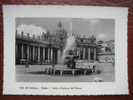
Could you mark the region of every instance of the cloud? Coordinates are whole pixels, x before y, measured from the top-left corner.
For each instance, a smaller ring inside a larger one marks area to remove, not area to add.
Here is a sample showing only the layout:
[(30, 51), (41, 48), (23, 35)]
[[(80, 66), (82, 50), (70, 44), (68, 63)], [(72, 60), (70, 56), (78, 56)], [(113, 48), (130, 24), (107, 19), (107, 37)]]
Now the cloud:
[(92, 24), (90, 25), (95, 25), (99, 23), (101, 21), (98, 19), (92, 19), (88, 21)]
[(99, 40), (106, 39), (106, 35), (102, 33), (100, 34), (98, 34), (97, 37)]
[(25, 36), (28, 32), (30, 35), (31, 37), (34, 33), (35, 36), (38, 36), (42, 34), (42, 32), (46, 33), (46, 30), (39, 26), (34, 25), (30, 24), (31, 25), (22, 24), (18, 26), (17, 29), (17, 33), (20, 34), (22, 33), (20, 32), (23, 32)]

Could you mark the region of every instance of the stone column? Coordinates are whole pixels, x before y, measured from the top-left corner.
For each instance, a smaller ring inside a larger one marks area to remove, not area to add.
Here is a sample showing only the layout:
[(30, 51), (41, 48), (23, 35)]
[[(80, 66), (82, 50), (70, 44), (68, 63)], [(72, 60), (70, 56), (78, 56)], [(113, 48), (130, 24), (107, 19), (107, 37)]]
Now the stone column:
[(51, 48), (51, 60), (53, 63), (53, 48)]
[(90, 48), (88, 48), (88, 60), (90, 63)]
[(94, 61), (96, 61), (96, 48), (94, 48)]
[(29, 60), (29, 46), (27, 44), (27, 60)]
[(77, 54), (79, 60), (79, 48), (77, 48)]
[(33, 45), (33, 62), (35, 59), (35, 47)]
[(61, 52), (59, 48), (57, 54), (58, 55), (57, 59), (57, 63), (60, 64), (61, 64)]
[(85, 59), (85, 48), (83, 48), (83, 59)]
[(79, 55), (79, 51), (77, 47), (76, 52), (76, 56), (78, 56)]
[(38, 62), (40, 62), (40, 47), (38, 47)]
[(79, 55), (78, 53), (79, 57), (79, 61), (80, 59), (80, 46), (78, 49)]
[(45, 48), (43, 48), (43, 62), (45, 59)]
[(81, 48), (79, 48), (79, 59), (81, 59)]
[(24, 59), (24, 47), (22, 43), (21, 50), (21, 59)]
[(48, 62), (50, 59), (50, 48), (48, 48)]

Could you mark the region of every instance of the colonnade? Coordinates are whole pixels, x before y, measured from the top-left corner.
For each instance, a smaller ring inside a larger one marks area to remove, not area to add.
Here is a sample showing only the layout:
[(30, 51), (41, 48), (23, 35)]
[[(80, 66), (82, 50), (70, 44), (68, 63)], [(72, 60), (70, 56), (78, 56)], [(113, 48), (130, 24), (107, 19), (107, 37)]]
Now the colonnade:
[[(57, 64), (61, 63), (61, 56), (62, 54), (60, 49), (49, 47), (45, 46), (47, 47), (34, 45), (22, 44), (22, 43), (20, 44), (16, 44), (16, 56), (18, 63), (22, 63), (20, 62), (24, 60), (31, 62), (33, 64), (49, 64), (53, 63)], [(76, 55), (77, 55), (79, 60), (88, 60), (89, 62), (94, 61), (96, 61), (96, 48), (94, 47), (77, 47), (76, 50)]]
[(33, 63), (39, 63), (37, 64), (42, 63), (57, 63), (57, 55), (58, 55), (57, 53), (58, 49), (54, 48), (50, 47), (52, 48), (49, 47), (37, 46), (25, 44), (16, 44), (16, 57), (19, 61), (20, 59), (20, 64), (22, 59), (23, 61), (24, 59), (30, 62), (31, 61)]
[(95, 61), (96, 59), (96, 48), (94, 47), (78, 47), (76, 51), (77, 51), (76, 54), (78, 57), (78, 59), (82, 60)]

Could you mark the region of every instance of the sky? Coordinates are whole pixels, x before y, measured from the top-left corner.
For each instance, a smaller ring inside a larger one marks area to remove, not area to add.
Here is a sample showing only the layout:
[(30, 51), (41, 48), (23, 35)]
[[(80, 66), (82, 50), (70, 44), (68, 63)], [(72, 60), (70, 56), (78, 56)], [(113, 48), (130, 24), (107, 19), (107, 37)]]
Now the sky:
[(105, 41), (110, 40), (114, 40), (115, 25), (115, 21), (112, 19), (90, 19), (74, 18), (16, 18), (16, 28), (19, 34), (20, 34), (22, 30), (25, 33), (30, 33), (30, 35), (36, 34), (34, 35), (40, 35), (42, 32), (47, 33), (45, 32), (50, 31), (51, 33), (56, 31), (58, 28), (57, 24), (60, 22), (61, 22), (64, 29), (69, 33), (73, 33), (77, 34), (90, 36), (92, 35), (96, 36), (97, 40), (101, 40)]

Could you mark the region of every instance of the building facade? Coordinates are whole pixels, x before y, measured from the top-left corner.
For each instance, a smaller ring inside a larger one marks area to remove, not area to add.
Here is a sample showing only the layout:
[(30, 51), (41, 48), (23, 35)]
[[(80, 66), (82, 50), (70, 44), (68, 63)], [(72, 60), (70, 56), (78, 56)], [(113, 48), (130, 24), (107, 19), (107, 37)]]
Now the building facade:
[[(34, 36), (36, 35), (30, 36), (30, 33), (26, 33), (21, 32), (21, 34), (18, 34), (16, 30), (16, 45), (15, 43), (16, 49), (15, 48), (16, 56), (16, 64), (25, 64), (25, 62), (28, 62), (30, 64), (61, 64), (61, 62), (63, 51), (65, 47), (68, 36), (68, 34), (66, 30), (63, 27), (61, 22), (60, 22), (57, 24), (58, 28), (55, 32), (51, 33), (49, 31), (45, 33), (42, 32), (41, 36)], [(88, 62), (92, 62), (96, 61), (96, 55), (97, 57), (96, 50), (97, 52), (96, 38), (93, 36), (88, 37), (86, 36), (79, 36), (75, 34), (73, 34), (71, 35), (75, 37), (75, 43), (76, 45), (74, 49), (74, 56), (75, 54), (78, 58), (78, 60), (87, 60)]]
[(115, 59), (115, 53), (114, 40), (110, 40), (108, 41), (104, 41), (106, 42), (99, 41), (101, 42), (97, 43), (97, 58), (99, 62), (110, 63), (114, 63)]

